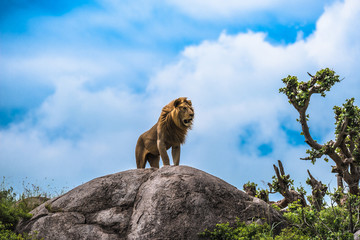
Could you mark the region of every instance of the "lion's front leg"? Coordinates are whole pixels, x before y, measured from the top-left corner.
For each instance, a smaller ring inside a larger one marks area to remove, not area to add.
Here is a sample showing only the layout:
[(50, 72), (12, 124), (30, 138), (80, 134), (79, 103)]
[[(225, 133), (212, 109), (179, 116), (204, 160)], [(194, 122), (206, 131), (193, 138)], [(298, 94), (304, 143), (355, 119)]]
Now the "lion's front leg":
[(180, 149), (180, 145), (176, 145), (172, 147), (172, 152), (173, 162), (175, 166), (178, 166), (180, 161), (180, 154), (181, 150)]
[(164, 166), (166, 165), (170, 165), (170, 162), (168, 154), (167, 154), (165, 142), (159, 139), (157, 141), (157, 146)]

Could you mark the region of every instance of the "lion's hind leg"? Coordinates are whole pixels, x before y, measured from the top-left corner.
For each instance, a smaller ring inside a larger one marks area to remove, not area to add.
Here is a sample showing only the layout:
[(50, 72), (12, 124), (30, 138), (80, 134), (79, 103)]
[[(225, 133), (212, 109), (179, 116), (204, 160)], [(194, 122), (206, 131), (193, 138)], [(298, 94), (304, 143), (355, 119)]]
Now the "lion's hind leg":
[(151, 167), (155, 168), (159, 168), (160, 156), (161, 155), (157, 155), (149, 154), (147, 155), (147, 159), (149, 162)]

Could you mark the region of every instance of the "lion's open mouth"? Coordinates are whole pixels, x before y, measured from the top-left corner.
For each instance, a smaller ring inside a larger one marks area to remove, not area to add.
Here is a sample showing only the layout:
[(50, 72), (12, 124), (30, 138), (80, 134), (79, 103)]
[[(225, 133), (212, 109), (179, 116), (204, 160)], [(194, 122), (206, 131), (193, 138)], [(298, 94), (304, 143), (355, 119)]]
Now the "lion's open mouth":
[(193, 119), (194, 118), (190, 118), (188, 119), (184, 119), (183, 122), (184, 125), (187, 126), (191, 125), (191, 123)]

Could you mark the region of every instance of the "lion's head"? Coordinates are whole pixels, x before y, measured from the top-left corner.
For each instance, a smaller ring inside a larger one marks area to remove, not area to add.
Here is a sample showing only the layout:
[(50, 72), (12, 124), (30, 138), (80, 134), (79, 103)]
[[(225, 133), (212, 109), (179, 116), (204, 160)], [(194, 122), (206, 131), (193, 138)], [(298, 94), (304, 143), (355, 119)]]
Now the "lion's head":
[(184, 141), (187, 130), (191, 128), (193, 123), (194, 115), (194, 110), (192, 106), (192, 102), (185, 97), (181, 97), (172, 101), (162, 109), (162, 112), (159, 119), (160, 129), (162, 129), (169, 133), (169, 135), (172, 135), (183, 142)]
[(177, 126), (181, 128), (185, 127), (189, 129), (192, 125), (194, 117), (194, 112), (191, 101), (184, 97), (181, 98), (179, 98), (174, 101), (174, 110), (172, 111), (173, 119), (174, 119)]

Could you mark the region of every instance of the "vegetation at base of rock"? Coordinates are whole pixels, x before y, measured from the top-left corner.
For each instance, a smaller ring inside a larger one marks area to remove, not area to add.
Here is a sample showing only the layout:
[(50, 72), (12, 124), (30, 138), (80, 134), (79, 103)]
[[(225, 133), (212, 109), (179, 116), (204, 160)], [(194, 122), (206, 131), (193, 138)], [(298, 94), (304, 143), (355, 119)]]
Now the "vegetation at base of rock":
[(13, 192), (13, 188), (10, 187), (9, 189), (4, 189), (0, 190), (0, 221), (5, 227), (11, 229), (9, 230), (13, 230), (16, 224), (19, 220), (20, 218), (24, 218), (26, 219), (31, 218), (32, 215), (28, 213), (31, 209), (27, 209), (25, 203), (24, 205), (22, 201), (17, 204), (16, 198), (16, 194)]
[(215, 229), (212, 231), (206, 230), (199, 234), (200, 239), (221, 239), (225, 240), (236, 239), (272, 239), (272, 229), (267, 223), (263, 224), (252, 223), (248, 225), (242, 222), (237, 219), (236, 223), (236, 227), (232, 227), (227, 223), (217, 224)]
[(46, 198), (49, 194), (41, 192), (39, 187), (31, 185), (31, 189), (27, 184), (26, 188), (24, 184), (24, 192), (21, 194), (15, 194), (13, 187), (6, 187), (5, 180), (4, 178), (0, 184), (0, 240), (11, 240), (16, 239), (20, 240), (37, 239), (36, 237), (28, 234), (16, 234), (14, 231), (16, 225), (20, 219), (29, 219), (33, 216), (29, 212), (38, 206), (50, 198)]
[(275, 236), (273, 232), (273, 228), (266, 223), (262, 225), (254, 222), (249, 224), (245, 224), (244, 222), (237, 222), (235, 227), (230, 227), (229, 223), (217, 224), (216, 228), (212, 231), (206, 230), (198, 235), (200, 239), (221, 240), (286, 240), (290, 239), (295, 240), (308, 240), (309, 237), (298, 231), (294, 228), (289, 227), (282, 230), (281, 233)]
[[(353, 231), (360, 229), (360, 196), (349, 195), (348, 201), (351, 201), (353, 208), (351, 213), (346, 204), (343, 206), (334, 205), (335, 198), (331, 200), (332, 205), (319, 211), (310, 206), (303, 207), (301, 203), (292, 203), (288, 205), (287, 211), (283, 214), (286, 220), (287, 227), (283, 229), (276, 235), (274, 230), (275, 226), (271, 226), (266, 223), (262, 225), (255, 222), (248, 224), (238, 221), (236, 222), (236, 226), (232, 227), (227, 223), (217, 224), (214, 230), (206, 230), (198, 235), (201, 239), (226, 240), (234, 239), (249, 240), (283, 240), (287, 239), (300, 240), (311, 239), (315, 240), (326, 239), (332, 239), (347, 240), (354, 239)], [(350, 223), (351, 216), (353, 227)]]
[(39, 240), (39, 238), (37, 238), (36, 234), (34, 235), (30, 235), (25, 233), (23, 234), (17, 234), (14, 232), (10, 230), (4, 225), (0, 222), (0, 240)]
[[(308, 196), (309, 205), (305, 201), (306, 192), (303, 187), (295, 189), (290, 174), (286, 175), (282, 162), (278, 160), (279, 168), (274, 165), (274, 169), (276, 174), (273, 178), (273, 183), (267, 185), (273, 190), (269, 193), (281, 193), (285, 198), (277, 202), (267, 201), (277, 210), (281, 210), (283, 215), (286, 220), (284, 223), (287, 227), (281, 230), (279, 234), (275, 235), (273, 229), (266, 224), (261, 227), (255, 222), (248, 225), (238, 222), (236, 227), (232, 228), (227, 223), (223, 224), (218, 224), (213, 231), (207, 230), (199, 235), (205, 238), (210, 239), (276, 239), (280, 240), (285, 239), (337, 239), (341, 240), (354, 239), (354, 232), (360, 230), (360, 195), (351, 194), (349, 190), (340, 188), (334, 190), (333, 192), (327, 191), (327, 187), (311, 175), (310, 171), (308, 171), (309, 177), (305, 182), (312, 187), (312, 195)], [(257, 184), (250, 182), (243, 185), (245, 191), (250, 185), (257, 196), (259, 192), (256, 188)], [(301, 198), (295, 198), (285, 192), (290, 190), (296, 195), (301, 195)], [(327, 203), (322, 200), (326, 194), (331, 201)], [(280, 186), (275, 189), (274, 186)], [(283, 202), (287, 202), (286, 206)], [(284, 178), (286, 181), (282, 182)]]

